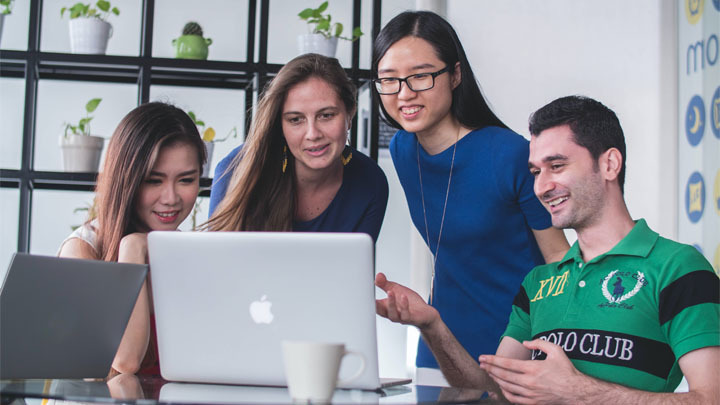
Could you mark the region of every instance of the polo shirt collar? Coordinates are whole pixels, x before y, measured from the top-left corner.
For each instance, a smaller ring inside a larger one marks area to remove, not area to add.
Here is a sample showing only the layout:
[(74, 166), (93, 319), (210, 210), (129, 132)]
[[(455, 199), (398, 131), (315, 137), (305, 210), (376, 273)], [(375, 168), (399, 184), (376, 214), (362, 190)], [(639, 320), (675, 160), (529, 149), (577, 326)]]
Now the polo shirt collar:
[[(659, 236), (657, 233), (650, 229), (644, 219), (640, 219), (635, 222), (635, 226), (631, 230), (624, 238), (609, 251), (594, 258), (593, 261), (597, 261), (609, 255), (627, 255), (632, 256), (647, 257), (653, 248)], [(578, 241), (576, 241), (558, 264), (562, 265), (569, 261), (579, 262), (583, 261)]]

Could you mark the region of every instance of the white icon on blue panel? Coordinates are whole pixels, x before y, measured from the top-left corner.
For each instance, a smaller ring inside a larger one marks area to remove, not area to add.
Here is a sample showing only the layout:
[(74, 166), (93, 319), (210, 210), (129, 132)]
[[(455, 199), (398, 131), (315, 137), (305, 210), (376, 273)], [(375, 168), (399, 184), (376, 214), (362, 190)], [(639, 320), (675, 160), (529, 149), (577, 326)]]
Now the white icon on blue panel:
[(705, 187), (704, 180), (701, 174), (697, 172), (692, 173), (687, 183), (685, 193), (685, 204), (686, 212), (690, 221), (693, 223), (697, 223), (701, 218), (704, 212), (705, 194)]
[(701, 96), (696, 95), (691, 98), (686, 111), (685, 124), (687, 138), (690, 145), (697, 146), (702, 139), (705, 127), (705, 109), (703, 100)]

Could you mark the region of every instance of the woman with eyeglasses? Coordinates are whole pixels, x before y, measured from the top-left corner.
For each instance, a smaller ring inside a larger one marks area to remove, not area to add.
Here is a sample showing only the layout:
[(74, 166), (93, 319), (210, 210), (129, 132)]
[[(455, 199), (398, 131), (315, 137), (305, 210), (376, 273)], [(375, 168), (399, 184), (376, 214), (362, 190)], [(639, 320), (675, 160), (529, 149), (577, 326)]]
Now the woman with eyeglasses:
[[(562, 231), (552, 228), (549, 215), (534, 195), (532, 177), (528, 169), (529, 144), (526, 139), (510, 130), (490, 109), (481, 92), (457, 35), (451, 25), (438, 15), (425, 11), (409, 11), (396, 16), (384, 27), (375, 41), (372, 68), (376, 75), (374, 82), (384, 116), (388, 123), (399, 130), (391, 141), (390, 152), (407, 199), (412, 220), (433, 254), (433, 266), (429, 302), (437, 310), (464, 348), (475, 358), (484, 353), (494, 353), (506, 326), (513, 300), (525, 275), (536, 265), (561, 259), (569, 248)], [(418, 368), (416, 380), (419, 384), (442, 382), (437, 363), (431, 352), (421, 339), (416, 360)]]

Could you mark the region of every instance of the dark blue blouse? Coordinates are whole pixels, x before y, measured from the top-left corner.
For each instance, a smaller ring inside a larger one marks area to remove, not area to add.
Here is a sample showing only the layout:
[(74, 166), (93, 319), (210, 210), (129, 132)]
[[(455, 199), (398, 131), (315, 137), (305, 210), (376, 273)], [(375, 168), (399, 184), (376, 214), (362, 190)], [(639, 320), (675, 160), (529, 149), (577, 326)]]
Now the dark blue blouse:
[[(301, 222), (293, 222), (293, 231), (300, 232), (355, 232), (368, 233), (376, 242), (384, 217), (388, 199), (388, 184), (385, 174), (376, 163), (362, 153), (350, 148), (353, 157), (344, 168), (342, 184), (335, 197), (325, 211), (317, 217), (309, 221)], [(241, 149), (241, 145), (232, 151), (217, 165), (211, 191), (210, 202), (210, 216), (212, 214), (226, 193), (231, 177), (230, 173), (223, 175)]]

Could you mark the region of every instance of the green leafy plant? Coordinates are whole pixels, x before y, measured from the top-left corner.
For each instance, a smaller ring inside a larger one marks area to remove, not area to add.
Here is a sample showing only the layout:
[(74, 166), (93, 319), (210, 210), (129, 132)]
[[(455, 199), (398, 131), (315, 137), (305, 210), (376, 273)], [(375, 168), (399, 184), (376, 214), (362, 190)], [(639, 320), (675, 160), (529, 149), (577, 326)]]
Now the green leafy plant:
[(97, 0), (94, 7), (90, 3), (86, 4), (79, 2), (70, 7), (61, 7), (61, 17), (64, 16), (65, 11), (69, 11), (69, 19), (82, 18), (97, 18), (104, 21), (112, 14), (119, 15), (121, 11), (116, 7), (111, 7), (110, 1), (104, 0)]
[(0, 14), (4, 15), (8, 15), (11, 14), (14, 1), (15, 0), (0, 0), (0, 8), (3, 8), (0, 10)]
[(86, 104), (85, 109), (87, 113), (85, 117), (79, 120), (78, 124), (74, 125), (70, 123), (64, 122), (65, 128), (64, 134), (66, 138), (68, 135), (68, 133), (78, 135), (90, 135), (90, 122), (93, 118), (90, 114), (95, 111), (102, 100), (101, 98), (93, 98)]
[[(94, 198), (91, 203), (84, 203), (87, 205), (84, 207), (78, 207), (73, 210), (73, 215), (81, 212), (86, 212), (87, 214), (86, 219), (95, 218), (97, 213), (96, 208), (96, 201)], [(72, 232), (83, 225), (71, 225)]]
[(211, 127), (205, 128), (205, 122), (197, 118), (195, 113), (191, 111), (188, 111), (188, 115), (195, 124), (200, 130), (203, 141), (208, 142), (222, 142), (228, 139), (232, 135), (233, 138), (236, 138), (238, 134), (237, 131), (237, 127), (233, 127), (224, 138), (216, 139), (216, 134), (215, 130)]
[(355, 27), (352, 32), (352, 37), (345, 37), (341, 36), (344, 28), (342, 24), (338, 22), (332, 23), (332, 19), (330, 14), (323, 14), (326, 10), (328, 6), (328, 1), (324, 1), (318, 8), (307, 8), (301, 11), (298, 15), (300, 19), (306, 21), (311, 27), (312, 33), (317, 34), (321, 34), (327, 38), (336, 37), (353, 42), (363, 35), (360, 27)]

